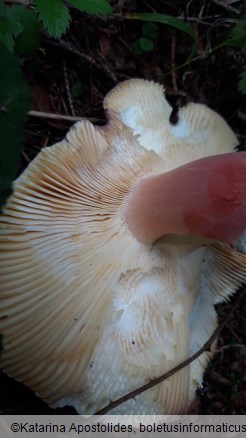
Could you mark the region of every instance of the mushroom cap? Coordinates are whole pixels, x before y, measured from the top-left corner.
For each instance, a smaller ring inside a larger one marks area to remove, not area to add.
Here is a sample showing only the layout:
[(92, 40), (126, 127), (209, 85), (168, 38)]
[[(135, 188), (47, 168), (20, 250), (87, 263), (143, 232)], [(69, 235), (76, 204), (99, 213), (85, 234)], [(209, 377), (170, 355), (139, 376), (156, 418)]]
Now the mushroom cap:
[(211, 156), (234, 151), (234, 148), (238, 145), (238, 141), (234, 133), (221, 116), (203, 104), (189, 103), (184, 107), (180, 108), (177, 114), (177, 123), (171, 124), (170, 119), (172, 109), (165, 97), (163, 87), (159, 84), (145, 80), (131, 79), (119, 84), (105, 97), (104, 106), (108, 114), (110, 131), (112, 124), (118, 120), (136, 136), (140, 145), (149, 151), (153, 151), (162, 158), (161, 171), (166, 172), (187, 163), (207, 156)]
[[(246, 257), (227, 245), (217, 243), (190, 250), (189, 244), (181, 248), (163, 244), (146, 245), (138, 241), (128, 229), (125, 219), (125, 209), (131, 193), (143, 176), (156, 175), (202, 157), (232, 152), (237, 143), (236, 137), (221, 117), (203, 105), (191, 104), (179, 111), (179, 122), (174, 126), (169, 123), (171, 108), (164, 96), (162, 86), (136, 78), (116, 86), (105, 99), (104, 104), (109, 120), (105, 128), (96, 127), (87, 121), (78, 122), (61, 142), (43, 149), (13, 185), (14, 190), (0, 219), (0, 332), (4, 335), (1, 365), (6, 373), (23, 382), (52, 406), (72, 405), (80, 413), (94, 413), (111, 399), (115, 399), (171, 369), (201, 347), (216, 327), (214, 304), (230, 296), (245, 279)], [(116, 409), (112, 413), (141, 414), (166, 414), (186, 411), (202, 378), (204, 368), (211, 354), (206, 352), (189, 366), (147, 392)]]

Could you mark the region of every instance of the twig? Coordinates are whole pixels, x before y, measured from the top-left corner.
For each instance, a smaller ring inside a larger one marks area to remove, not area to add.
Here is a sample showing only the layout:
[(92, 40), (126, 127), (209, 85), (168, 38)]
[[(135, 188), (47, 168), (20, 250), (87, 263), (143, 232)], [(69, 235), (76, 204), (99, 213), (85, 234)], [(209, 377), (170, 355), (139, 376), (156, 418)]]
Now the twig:
[[(211, 16), (203, 17), (203, 19), (202, 20), (196, 17), (186, 17), (186, 21), (192, 21), (202, 24), (211, 26), (211, 22), (205, 21), (205, 19), (209, 19), (214, 20), (214, 18), (218, 16), (218, 15), (216, 16)], [(182, 16), (178, 17), (176, 18), (182, 18)]]
[(213, 343), (216, 339), (230, 318), (245, 294), (246, 290), (246, 287), (239, 290), (238, 295), (231, 308), (229, 312), (220, 325), (216, 328), (211, 336), (199, 350), (187, 359), (175, 367), (171, 370), (161, 376), (138, 388), (125, 395), (114, 401), (112, 401), (105, 407), (96, 412), (95, 415), (103, 415), (120, 405), (133, 398), (134, 398), (149, 389), (166, 380), (188, 365), (196, 359), (205, 352), (210, 350)]
[(235, 8), (231, 6), (227, 3), (223, 1), (219, 0), (213, 0), (213, 2), (219, 6), (223, 7), (229, 11), (230, 12), (232, 12), (238, 14), (241, 12)]
[(76, 117), (76, 115), (75, 111), (71, 94), (69, 80), (68, 76), (68, 72), (66, 62), (64, 59), (63, 63), (63, 67), (64, 79), (65, 87), (67, 95), (68, 102), (70, 107), (70, 109), (72, 116)]
[(104, 67), (106, 73), (107, 70), (108, 75), (112, 78), (115, 83), (118, 83), (118, 80), (110, 65), (105, 58), (101, 55), (99, 51), (97, 51), (97, 54), (101, 61), (101, 63)]
[(204, 5), (203, 3), (199, 12), (198, 18), (201, 19), (202, 19), (203, 13), (205, 7), (205, 3)]
[(188, 11), (190, 6), (192, 2), (192, 0), (189, 0), (188, 4), (186, 6), (186, 12), (188, 15)]
[(30, 164), (31, 160), (27, 155), (24, 150), (23, 152), (22, 150), (22, 154), (28, 164), (29, 162)]
[(241, 343), (237, 344), (226, 345), (218, 349), (216, 349), (214, 353), (216, 354), (220, 353), (225, 350), (227, 350), (233, 348), (245, 348), (245, 345), (243, 344), (239, 344)]
[(228, 331), (232, 332), (231, 333), (237, 341), (237, 343), (240, 343), (241, 341), (240, 337), (235, 332), (232, 328), (232, 327), (229, 326), (228, 329)]
[(101, 119), (91, 118), (79, 117), (66, 115), (62, 115), (58, 114), (50, 113), (35, 111), (32, 110), (27, 113), (29, 116), (43, 118), (61, 120), (65, 120), (74, 122), (84, 120), (89, 120), (90, 122), (97, 123), (101, 123), (105, 122)]

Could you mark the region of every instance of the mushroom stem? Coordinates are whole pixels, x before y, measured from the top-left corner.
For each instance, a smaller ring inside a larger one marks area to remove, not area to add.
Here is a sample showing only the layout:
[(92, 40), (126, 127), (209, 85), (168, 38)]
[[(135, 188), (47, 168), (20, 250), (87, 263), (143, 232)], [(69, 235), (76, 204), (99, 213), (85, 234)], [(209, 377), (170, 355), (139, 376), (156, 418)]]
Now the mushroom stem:
[(140, 241), (146, 244), (150, 244), (163, 235), (169, 234), (190, 235), (198, 235), (231, 243), (238, 238), (246, 227), (246, 152), (226, 154), (203, 158), (189, 163), (166, 173), (145, 178), (134, 188), (127, 205), (125, 216), (127, 225), (132, 234)]

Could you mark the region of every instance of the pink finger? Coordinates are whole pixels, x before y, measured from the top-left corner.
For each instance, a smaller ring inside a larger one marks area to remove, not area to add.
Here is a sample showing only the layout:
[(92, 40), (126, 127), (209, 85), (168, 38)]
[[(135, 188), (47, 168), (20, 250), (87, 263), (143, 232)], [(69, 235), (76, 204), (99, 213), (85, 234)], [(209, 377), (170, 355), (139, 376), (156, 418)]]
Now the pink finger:
[(144, 243), (152, 243), (161, 236), (167, 234), (198, 235), (231, 243), (238, 238), (246, 227), (246, 152), (239, 152), (207, 157), (190, 163), (163, 174), (143, 179), (133, 191), (128, 203), (126, 211), (126, 221), (129, 229), (138, 240)]

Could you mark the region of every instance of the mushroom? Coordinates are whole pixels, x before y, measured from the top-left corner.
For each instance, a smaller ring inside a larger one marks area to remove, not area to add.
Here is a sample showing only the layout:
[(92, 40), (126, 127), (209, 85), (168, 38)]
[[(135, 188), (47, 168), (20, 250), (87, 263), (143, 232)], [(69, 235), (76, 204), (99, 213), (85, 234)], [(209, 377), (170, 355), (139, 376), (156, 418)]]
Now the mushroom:
[[(103, 406), (173, 368), (200, 348), (216, 328), (217, 320), (214, 305), (226, 299), (245, 281), (246, 257), (242, 252), (244, 247), (246, 164), (246, 153), (233, 153), (238, 140), (222, 117), (203, 105), (191, 103), (178, 111), (178, 123), (172, 125), (169, 120), (172, 110), (164, 95), (162, 85), (139, 79), (122, 82), (108, 94), (103, 102), (109, 122), (103, 127), (94, 126), (88, 121), (79, 121), (61, 142), (43, 149), (13, 185), (13, 194), (9, 199), (0, 220), (0, 332), (3, 336), (2, 368), (6, 373), (22, 382), (53, 407), (72, 406), (80, 413), (94, 413)], [(202, 383), (204, 369), (212, 353), (205, 352), (199, 358), (167, 380), (113, 410), (117, 414), (165, 414), (186, 412), (192, 401), (196, 390)]]

